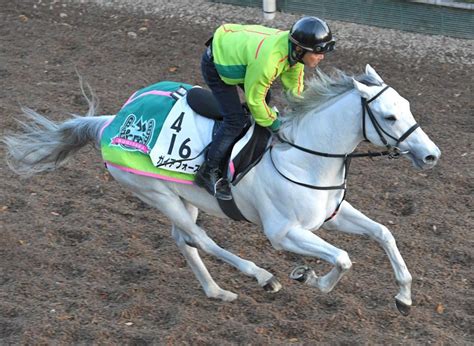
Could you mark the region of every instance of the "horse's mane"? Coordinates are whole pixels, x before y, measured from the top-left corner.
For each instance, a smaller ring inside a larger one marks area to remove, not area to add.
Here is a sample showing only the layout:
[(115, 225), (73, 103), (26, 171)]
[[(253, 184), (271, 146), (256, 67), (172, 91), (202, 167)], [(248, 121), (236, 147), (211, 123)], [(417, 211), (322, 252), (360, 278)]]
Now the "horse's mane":
[(349, 75), (339, 69), (334, 69), (331, 74), (326, 74), (317, 67), (316, 72), (317, 76), (312, 78), (307, 81), (305, 90), (301, 96), (294, 96), (291, 94), (287, 94), (287, 99), (289, 107), (286, 113), (282, 118), (283, 123), (298, 120), (294, 118), (300, 118), (307, 114), (330, 104), (330, 100), (354, 88), (352, 78), (369, 85), (380, 85), (380, 82), (373, 77), (365, 73), (357, 76)]

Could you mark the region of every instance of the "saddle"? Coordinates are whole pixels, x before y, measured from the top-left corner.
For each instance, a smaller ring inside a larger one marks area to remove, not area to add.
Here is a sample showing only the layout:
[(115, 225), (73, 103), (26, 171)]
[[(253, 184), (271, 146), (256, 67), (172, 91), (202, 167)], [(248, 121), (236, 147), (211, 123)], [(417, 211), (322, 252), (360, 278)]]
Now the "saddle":
[(198, 114), (211, 119), (219, 121), (222, 121), (223, 119), (218, 109), (218, 105), (216, 100), (212, 93), (209, 90), (198, 87), (193, 87), (187, 91), (186, 96), (186, 100), (189, 106)]

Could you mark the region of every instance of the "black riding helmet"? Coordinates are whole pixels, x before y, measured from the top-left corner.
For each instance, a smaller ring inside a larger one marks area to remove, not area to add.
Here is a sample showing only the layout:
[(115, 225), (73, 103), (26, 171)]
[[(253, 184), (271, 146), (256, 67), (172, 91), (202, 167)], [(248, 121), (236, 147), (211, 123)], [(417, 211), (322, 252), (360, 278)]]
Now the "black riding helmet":
[[(309, 51), (314, 53), (323, 54), (334, 50), (335, 42), (330, 29), (326, 22), (316, 17), (308, 16), (300, 19), (294, 23), (290, 30), (289, 39), (292, 44), (292, 52), (293, 56), (297, 61), (302, 62), (301, 60), (305, 53)], [(299, 54), (294, 48), (295, 45), (302, 48), (303, 52)]]

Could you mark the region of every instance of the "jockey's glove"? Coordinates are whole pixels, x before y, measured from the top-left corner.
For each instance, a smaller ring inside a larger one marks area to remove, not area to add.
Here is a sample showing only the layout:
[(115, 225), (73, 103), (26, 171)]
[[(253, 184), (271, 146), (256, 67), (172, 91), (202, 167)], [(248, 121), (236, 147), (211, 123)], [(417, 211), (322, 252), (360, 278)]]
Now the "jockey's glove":
[(270, 127), (271, 131), (275, 133), (278, 132), (279, 129), (281, 124), (281, 121), (277, 118), (271, 125)]
[(280, 128), (281, 122), (279, 118), (279, 112), (276, 106), (273, 106), (272, 109), (277, 115), (277, 117), (273, 123), (270, 126), (271, 131), (275, 133), (278, 132), (279, 128)]

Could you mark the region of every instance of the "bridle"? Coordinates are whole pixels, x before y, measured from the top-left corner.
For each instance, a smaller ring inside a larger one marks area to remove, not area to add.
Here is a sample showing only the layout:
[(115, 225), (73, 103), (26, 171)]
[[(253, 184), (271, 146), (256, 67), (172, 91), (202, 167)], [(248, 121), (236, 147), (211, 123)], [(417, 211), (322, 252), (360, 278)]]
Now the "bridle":
[[(299, 150), (313, 155), (331, 158), (343, 158), (344, 174), (344, 180), (342, 184), (334, 186), (316, 186), (296, 181), (286, 176), (276, 167), (271, 154), (272, 147), (270, 147), (270, 159), (276, 171), (287, 180), (301, 186), (317, 190), (344, 190), (343, 196), (337, 207), (331, 216), (327, 218), (324, 222), (328, 221), (336, 215), (342, 203), (345, 199), (347, 186), (347, 180), (351, 159), (361, 157), (375, 157), (384, 156), (395, 159), (410, 152), (406, 151), (400, 151), (398, 145), (405, 140), (420, 126), (417, 122), (413, 125), (398, 139), (391, 135), (381, 127), (370, 108), (369, 104), (376, 99), (390, 87), (386, 86), (373, 97), (368, 100), (365, 98), (361, 97), (362, 109), (362, 120), (363, 136), (366, 141), (370, 142), (366, 135), (366, 116), (368, 116), (382, 143), (386, 146), (387, 150), (379, 152), (355, 152), (344, 154), (336, 154), (320, 152), (302, 147), (283, 138), (279, 135), (276, 136), (280, 142), (285, 143)], [(397, 142), (394, 146), (389, 144), (385, 135)]]
[[(367, 114), (382, 143), (390, 150), (397, 152), (398, 156), (403, 154), (407, 154), (409, 152), (400, 152), (398, 145), (411, 135), (420, 125), (416, 123), (412, 126), (398, 139), (391, 135), (382, 128), (375, 117), (368, 104), (377, 98), (390, 87), (386, 85), (382, 90), (373, 97), (368, 100), (362, 97), (361, 99), (363, 112), (362, 117), (362, 121), (363, 135), (366, 141), (369, 141), (366, 135), (366, 116)], [(396, 142), (395, 146), (390, 145), (387, 140), (384, 134)]]

